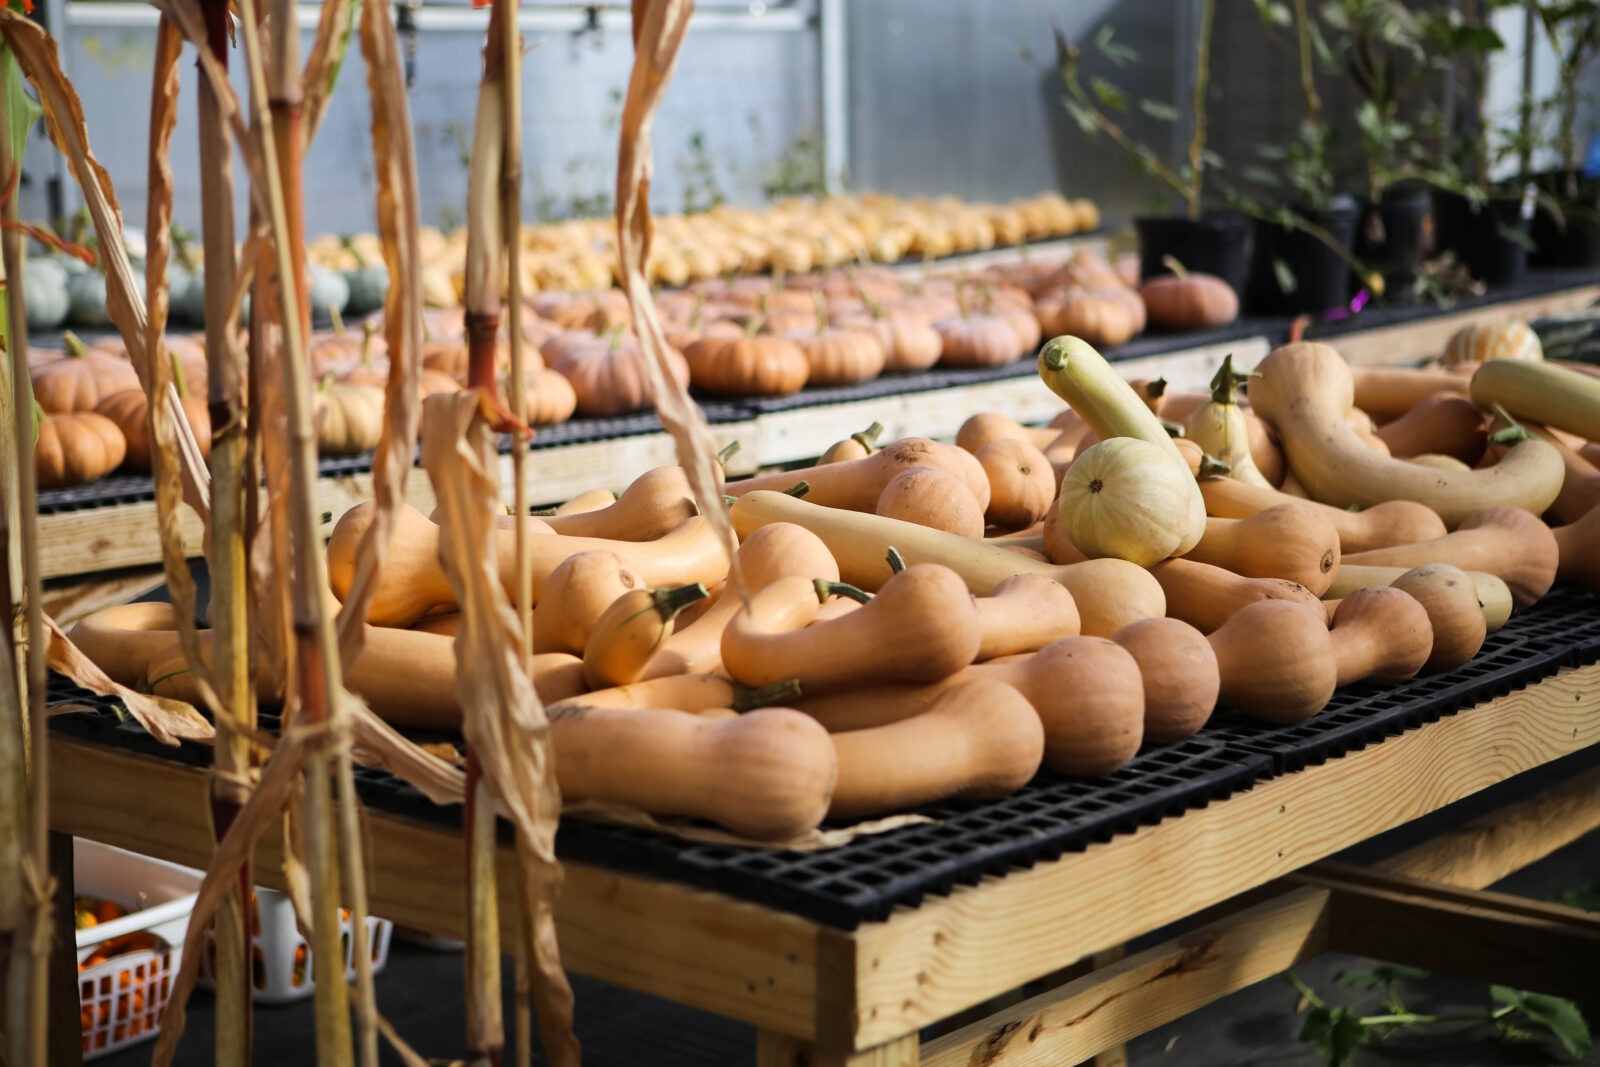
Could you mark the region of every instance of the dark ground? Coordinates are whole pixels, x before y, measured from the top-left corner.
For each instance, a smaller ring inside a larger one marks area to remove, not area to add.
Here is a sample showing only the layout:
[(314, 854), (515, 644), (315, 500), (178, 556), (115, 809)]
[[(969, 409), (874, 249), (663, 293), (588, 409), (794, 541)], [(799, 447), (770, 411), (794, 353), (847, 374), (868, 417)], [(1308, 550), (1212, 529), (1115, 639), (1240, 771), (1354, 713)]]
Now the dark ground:
[[(718, 1065), (754, 1067), (754, 1032), (750, 1027), (595, 981), (576, 978), (577, 1024), (587, 1064), (599, 1067)], [(1297, 993), (1283, 980), (1272, 980), (1241, 991), (1130, 1044), (1130, 1064), (1180, 1067), (1318, 1067), (1322, 1060), (1296, 1037), (1304, 1018), (1296, 1013)], [(460, 954), (420, 948), (397, 938), (377, 985), (379, 1009), (422, 1055), (447, 1061), (460, 1054), (463, 1017)], [(1486, 1027), (1460, 1024), (1405, 1030), (1356, 1053), (1357, 1067), (1538, 1067), (1579, 1062), (1600, 1067), (1600, 1042), (1584, 1061), (1571, 1060), (1550, 1039), (1518, 1042), (1499, 1039)], [(1600, 761), (1600, 752), (1577, 755), (1469, 799), (1354, 850), (1343, 858), (1368, 862)], [(1592, 834), (1496, 886), (1504, 892), (1540, 899), (1600, 882), (1600, 834)], [(270, 1066), (314, 1063), (310, 1001), (294, 1006), (257, 1010), (255, 1063)], [(1487, 986), (1441, 978), (1407, 981), (1401, 986), (1407, 1007), (1418, 1012), (1455, 1013), (1479, 1010), (1490, 1002)], [(1307, 984), (1332, 1002), (1376, 1013), (1382, 996), (1341, 987), (1333, 978), (1337, 972), (1369, 969), (1374, 962), (1329, 953), (1296, 971)], [(175, 1062), (186, 1067), (212, 1063), (210, 995), (199, 992), (192, 1001), (188, 1029)], [(97, 1062), (116, 1067), (148, 1063), (148, 1043)], [(1595, 993), (1584, 1007), (1590, 1022), (1600, 1027), (1600, 960), (1596, 961)], [(400, 1063), (386, 1051), (385, 1063)]]

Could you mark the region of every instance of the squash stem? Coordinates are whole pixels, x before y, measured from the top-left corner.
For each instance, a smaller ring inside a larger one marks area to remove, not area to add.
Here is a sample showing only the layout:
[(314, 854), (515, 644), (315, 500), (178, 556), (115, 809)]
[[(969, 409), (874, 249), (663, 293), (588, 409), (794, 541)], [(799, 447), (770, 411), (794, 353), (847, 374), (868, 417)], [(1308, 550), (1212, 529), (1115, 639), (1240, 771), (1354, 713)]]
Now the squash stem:
[(802, 689), (798, 678), (791, 678), (760, 687), (751, 687), (735, 682), (732, 709), (741, 712), (759, 708), (785, 704), (799, 699), (802, 694)]
[(808, 481), (802, 480), (783, 490), (783, 494), (798, 498), (802, 498), (808, 494), (811, 488)]
[(1160, 419), (1162, 427), (1170, 437), (1177, 438), (1181, 438), (1186, 436), (1186, 429), (1182, 424), (1172, 420)]
[(663, 622), (670, 622), (686, 608), (709, 595), (708, 587), (698, 582), (682, 586), (656, 589), (650, 591), (654, 609)]
[(1208, 454), (1203, 454), (1201, 460), (1197, 477), (1203, 478), (1208, 477), (1220, 477), (1228, 475), (1232, 469), (1231, 464)]
[(876, 450), (876, 442), (885, 430), (881, 423), (874, 421), (865, 430), (852, 434), (850, 438), (862, 446), (869, 455)]
[(345, 333), (346, 329), (341, 310), (336, 305), (330, 304), (328, 310), (333, 330), (336, 336), (342, 337)]
[(828, 581), (824, 579), (816, 579), (813, 584), (819, 601), (824, 602), (833, 596), (842, 596), (866, 604), (873, 598), (870, 594), (849, 583)]
[[(1159, 377), (1149, 381), (1146, 386), (1146, 394), (1149, 399), (1159, 399), (1163, 397), (1169, 384), (1165, 377)], [(1231, 355), (1226, 358), (1231, 359)]]
[(903, 572), (906, 568), (907, 564), (902, 555), (896, 547), (891, 545), (887, 547), (886, 555), (886, 559), (891, 571), (896, 574)]
[(727, 464), (732, 457), (738, 453), (742, 447), (740, 441), (734, 439), (716, 453), (716, 460), (718, 465), (726, 469)]
[(70, 358), (79, 359), (87, 355), (88, 347), (75, 332), (68, 330), (63, 333), (63, 340), (66, 347), (66, 355)]
[(1237, 404), (1238, 396), (1245, 382), (1254, 375), (1250, 373), (1241, 374), (1234, 369), (1232, 363), (1232, 353), (1229, 353), (1210, 382), (1212, 401), (1222, 404)]
[(1505, 426), (1491, 433), (1488, 438), (1490, 444), (1503, 445), (1513, 445), (1533, 439), (1533, 435), (1506, 411), (1500, 403), (1493, 403), (1492, 409), (1498, 418), (1505, 422)]

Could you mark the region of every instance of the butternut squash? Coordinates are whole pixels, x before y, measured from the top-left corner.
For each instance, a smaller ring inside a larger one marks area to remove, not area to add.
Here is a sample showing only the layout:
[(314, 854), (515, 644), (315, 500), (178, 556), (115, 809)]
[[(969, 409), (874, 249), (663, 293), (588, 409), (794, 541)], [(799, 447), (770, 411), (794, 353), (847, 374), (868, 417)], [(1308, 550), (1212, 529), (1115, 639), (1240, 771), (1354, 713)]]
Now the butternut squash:
[[(1534, 439), (1517, 443), (1491, 468), (1457, 474), (1420, 467), (1378, 455), (1367, 449), (1343, 420), (1353, 401), (1353, 384), (1349, 368), (1334, 349), (1312, 341), (1278, 347), (1261, 363), (1251, 387), (1252, 403), (1258, 413), (1278, 427), (1291, 470), (1316, 499), (1335, 506), (1369, 505), (1392, 499), (1415, 499), (1435, 509), (1450, 528), (1487, 507), (1510, 506), (1540, 514), (1559, 494), (1562, 469), (1560, 456), (1548, 443)], [(1519, 366), (1508, 361), (1486, 364), (1483, 369)]]
[(459, 630), (461, 619), (459, 612), (447, 612), (428, 616), (407, 628), (416, 631), (451, 637), (455, 637)]
[(792, 677), (808, 690), (880, 680), (937, 681), (972, 663), (982, 643), (978, 611), (961, 577), (948, 568), (932, 564), (913, 564), (884, 583), (880, 592), (860, 609), (819, 625), (807, 626), (834, 587), (798, 577), (782, 578), (751, 598), (728, 623), (722, 637), (722, 660), (730, 676), (749, 685), (762, 685)]
[(868, 590), (881, 587), (890, 575), (885, 552), (895, 546), (909, 563), (939, 563), (955, 571), (975, 595), (988, 595), (1002, 579), (1018, 573), (1041, 573), (1068, 588), (1078, 606), (1084, 634), (1106, 635), (1139, 618), (1165, 615), (1165, 600), (1155, 579), (1145, 570), (1121, 560), (1095, 560), (1066, 566), (1041, 563), (990, 545), (905, 522), (823, 507), (776, 492), (759, 492), (740, 497), (729, 514), (741, 538), (771, 522), (794, 522), (819, 535), (838, 561), (842, 579)]
[(1175, 618), (1140, 620), (1118, 631), (1110, 639), (1129, 652), (1139, 667), (1144, 697), (1144, 741), (1164, 744), (1179, 741), (1195, 734), (1209, 719), (1217, 703), (1221, 683), (1216, 655), (1206, 637), (1192, 626)]
[(760, 840), (784, 840), (816, 829), (828, 811), (837, 775), (837, 757), (827, 732), (811, 718), (791, 709), (763, 708), (729, 719), (715, 719), (658, 709), (634, 709), (577, 704), (550, 716), (554, 771), (564, 799), (570, 802), (589, 800), (627, 805), (659, 816), (688, 816), (708, 819), (736, 833)]
[(855, 820), (910, 809), (950, 798), (981, 800), (1004, 797), (1027, 783), (1039, 769), (1045, 746), (1045, 729), (1035, 708), (1013, 687), (979, 678), (948, 687), (926, 711), (894, 723), (832, 735), (838, 766), (838, 778), (828, 815), (830, 819)]
[(1546, 511), (1556, 524), (1568, 524), (1576, 521), (1600, 503), (1600, 472), (1578, 453), (1558, 441), (1546, 431), (1532, 430), (1556, 449), (1562, 458), (1564, 475), (1560, 492)]
[(1552, 532), (1558, 547), (1559, 558), (1557, 580), (1579, 584), (1593, 592), (1600, 593), (1600, 505), (1596, 505), (1574, 522), (1554, 528)]
[(748, 687), (717, 674), (695, 673), (662, 676), (612, 688), (582, 691), (547, 705), (547, 713), (576, 705), (627, 708), (669, 708), (690, 713), (699, 713), (729, 708), (736, 712), (771, 706), (786, 706), (801, 697), (798, 681), (790, 679), (765, 687)]
[(533, 611), (534, 647), (536, 652), (565, 652), (582, 656), (594, 626), (612, 603), (632, 590), (644, 589), (644, 583), (619, 557), (609, 551), (591, 550), (576, 553), (556, 566), (544, 583), (539, 600)]
[(1166, 597), (1168, 616), (1181, 620), (1209, 635), (1224, 626), (1238, 612), (1258, 601), (1285, 601), (1320, 610), (1317, 596), (1304, 586), (1286, 579), (1245, 577), (1223, 568), (1185, 558), (1165, 561), (1151, 568), (1151, 572), (1160, 584)]
[(1004, 415), (987, 412), (980, 412), (969, 417), (959, 428), (955, 438), (955, 445), (974, 454), (991, 442), (1009, 439), (1025, 441), (1041, 451), (1053, 445), (1062, 434), (1059, 428), (1037, 428), (1024, 425)]
[(1517, 608), (1525, 608), (1541, 598), (1554, 582), (1560, 555), (1554, 536), (1541, 520), (1518, 508), (1491, 508), (1471, 516), (1452, 533), (1427, 542), (1359, 553), (1345, 558), (1351, 564), (1409, 568), (1436, 562), (1449, 563), (1464, 570), (1491, 572), (1506, 582)]
[(982, 636), (976, 658), (982, 660), (1035, 651), (1060, 638), (1079, 635), (1081, 623), (1075, 601), (1065, 588), (1047, 577), (1037, 574), (1016, 574), (1000, 581), (989, 596), (975, 599)]
[(1471, 466), (1454, 456), (1436, 453), (1422, 453), (1407, 458), (1409, 462), (1416, 465), (1455, 472), (1460, 472), (1473, 469)]
[(1246, 518), (1268, 508), (1286, 504), (1309, 508), (1333, 524), (1339, 535), (1341, 553), (1345, 554), (1434, 539), (1447, 533), (1443, 522), (1432, 509), (1413, 501), (1389, 501), (1358, 511), (1350, 511), (1291, 496), (1277, 490), (1264, 490), (1223, 478), (1205, 477), (1199, 483), (1209, 514), (1224, 518)]
[(144, 683), (152, 659), (173, 649), (178, 643), (176, 611), (169, 602), (148, 602), (116, 606), (100, 610), (80, 620), (69, 629), (68, 634), (74, 644), (114, 681), (129, 688)]
[(591, 689), (605, 688), (629, 683), (640, 678), (646, 665), (665, 639), (679, 613), (690, 604), (707, 596), (707, 589), (698, 582), (683, 586), (632, 590), (613, 602), (595, 623), (583, 654), (586, 681)]
[(757, 490), (783, 490), (802, 480), (809, 484), (807, 498), (812, 504), (871, 513), (887, 483), (901, 472), (916, 467), (931, 467), (964, 481), (980, 503), (980, 511), (989, 504), (989, 487), (981, 467), (963, 450), (923, 438), (905, 438), (890, 444), (870, 456), (857, 460), (764, 475), (728, 483), (723, 491), (736, 498)]
[(634, 542), (652, 541), (676, 529), (697, 512), (686, 477), (679, 466), (663, 466), (646, 471), (634, 480), (612, 504), (593, 510), (559, 512), (544, 518), (554, 532), (569, 536), (611, 539)]
[(1391, 455), (1410, 459), (1424, 453), (1437, 453), (1453, 456), (1471, 467), (1481, 459), (1488, 442), (1487, 418), (1471, 400), (1457, 394), (1436, 394), (1422, 400), (1404, 415), (1377, 428), (1375, 433), (1384, 441)]
[(1465, 376), (1444, 370), (1383, 367), (1352, 367), (1353, 404), (1378, 419), (1386, 421), (1400, 418), (1423, 401), (1438, 394), (1467, 395), (1469, 380)]
[[(648, 586), (697, 581), (710, 587), (726, 576), (729, 560), (720, 540), (705, 518), (695, 515), (662, 537), (647, 543), (561, 535), (529, 538), (535, 602), (551, 572), (564, 560), (584, 550), (610, 550)], [(367, 621), (380, 626), (406, 626), (437, 608), (455, 606), (454, 593), (438, 561), (439, 528), (414, 509), (405, 506), (397, 513), (391, 551)], [(371, 521), (373, 504), (363, 503), (348, 511), (337, 523), (328, 541), (328, 567), (332, 591), (342, 599), (353, 578), (356, 549)], [(498, 534), (499, 574), (509, 596), (513, 596), (516, 570), (514, 530), (499, 529)]]
[(1196, 408), (1185, 424), (1188, 438), (1204, 452), (1229, 465), (1228, 477), (1264, 488), (1271, 488), (1275, 485), (1256, 467), (1244, 412), (1238, 404), (1240, 386), (1246, 377), (1234, 371), (1230, 353), (1211, 381), (1212, 396), (1210, 401)]
[(817, 466), (866, 458), (876, 451), (876, 443), (884, 429), (881, 423), (874, 422), (864, 430), (856, 432), (832, 445), (818, 458)]
[[(1466, 571), (1480, 604), (1488, 633), (1496, 631), (1508, 621), (1514, 606), (1512, 594), (1507, 584), (1495, 575), (1480, 571)], [(1357, 589), (1378, 585), (1389, 585), (1414, 569), (1397, 566), (1373, 566), (1353, 564), (1347, 560), (1342, 562), (1333, 584), (1326, 595), (1329, 599), (1342, 598)]]
[(1040, 450), (1025, 440), (1009, 438), (991, 441), (976, 450), (974, 454), (984, 471), (991, 489), (990, 503), (984, 517), (989, 523), (1003, 529), (1017, 529), (1027, 527), (1043, 518), (1052, 508), (1057, 492), (1057, 482), (1050, 462)]
[(559, 516), (592, 513), (605, 509), (616, 502), (618, 496), (609, 490), (601, 489), (591, 489), (578, 494), (555, 508), (554, 515)]
[(1283, 579), (1300, 584), (1319, 597), (1329, 587), (1341, 557), (1339, 534), (1332, 521), (1312, 507), (1297, 502), (1270, 507), (1244, 519), (1207, 518), (1206, 535), (1184, 558), (1225, 568), (1245, 577)]
[(1465, 663), (1478, 653), (1486, 637), (1487, 629), (1482, 607), (1471, 579), (1463, 570), (1448, 564), (1427, 564), (1407, 571), (1391, 583), (1391, 587), (1407, 593), (1421, 604), (1427, 614), (1432, 635), (1432, 648), (1422, 669), (1433, 672), (1452, 669)]
[(1061, 521), (1059, 508), (1052, 507), (1042, 522), (1039, 548), (1050, 562), (1063, 565), (1085, 562), (1089, 558), (1072, 543)]
[(959, 478), (929, 467), (914, 467), (896, 474), (882, 490), (874, 509), (876, 514), (973, 539), (982, 538), (984, 529), (984, 513), (976, 499)]
[(1471, 377), (1470, 392), (1472, 402), (1487, 410), (1499, 405), (1517, 419), (1535, 422), (1576, 435), (1586, 440), (1600, 440), (1600, 378), (1542, 361), (1494, 360), (1481, 364)]
[(1219, 701), (1222, 706), (1234, 707), (1251, 716), (1274, 724), (1293, 724), (1312, 717), (1331, 700), (1339, 678), (1332, 638), (1321, 605), (1310, 606), (1279, 600), (1266, 600), (1244, 606), (1208, 638), (1217, 659), (1220, 681)]
[(1392, 586), (1375, 586), (1354, 591), (1343, 599), (1333, 617), (1330, 631), (1339, 687), (1361, 681), (1383, 684), (1393, 684), (1414, 677), (1427, 662), (1432, 650), (1433, 636), (1428, 614), (1421, 604), (1407, 593)]

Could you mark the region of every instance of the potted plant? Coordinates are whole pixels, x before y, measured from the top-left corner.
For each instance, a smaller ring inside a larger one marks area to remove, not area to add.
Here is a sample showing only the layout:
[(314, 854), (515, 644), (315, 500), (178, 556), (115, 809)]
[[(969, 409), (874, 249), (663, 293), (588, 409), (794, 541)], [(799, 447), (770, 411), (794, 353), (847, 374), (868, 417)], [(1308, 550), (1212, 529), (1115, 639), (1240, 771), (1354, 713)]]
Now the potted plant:
[(1553, 147), (1558, 158), (1557, 170), (1534, 176), (1547, 199), (1534, 221), (1535, 264), (1553, 266), (1600, 266), (1600, 189), (1593, 180), (1583, 179), (1578, 119), (1584, 96), (1580, 88), (1583, 75), (1600, 50), (1600, 7), (1591, 0), (1536, 0), (1538, 19), (1558, 58), (1558, 81), (1556, 91), (1541, 110), (1554, 114), (1555, 126)]
[[(1195, 76), (1191, 94), (1193, 133), (1183, 162), (1169, 165), (1157, 152), (1135, 140), (1112, 114), (1129, 111), (1126, 94), (1101, 77), (1084, 78), (1080, 66), (1081, 50), (1056, 29), (1057, 66), (1067, 92), (1063, 105), (1087, 135), (1106, 138), (1135, 157), (1145, 173), (1165, 186), (1184, 206), (1181, 214), (1139, 217), (1134, 221), (1139, 235), (1141, 277), (1170, 273), (1174, 261), (1189, 271), (1215, 275), (1243, 294), (1253, 221), (1241, 213), (1206, 211), (1205, 180), (1208, 169), (1220, 168), (1221, 160), (1207, 146), (1207, 92), (1209, 88), (1209, 64), (1216, 0), (1202, 0), (1197, 38)], [(1136, 57), (1132, 50), (1115, 41), (1108, 26), (1092, 42), (1098, 53), (1119, 67)], [(1145, 114), (1162, 121), (1175, 122), (1179, 112), (1164, 101), (1142, 100), (1138, 105)]]
[(1263, 144), (1257, 152), (1274, 166), (1247, 166), (1242, 173), (1256, 185), (1277, 190), (1287, 185), (1287, 200), (1270, 207), (1240, 198), (1242, 208), (1257, 219), (1256, 237), (1246, 297), (1251, 310), (1264, 314), (1316, 314), (1344, 306), (1348, 297), (1353, 259), (1351, 253), (1358, 213), (1353, 198), (1340, 192), (1332, 165), (1334, 130), (1323, 121), (1322, 101), (1315, 80), (1315, 30), (1305, 0), (1293, 0), (1292, 6), (1273, 0), (1256, 0), (1257, 10), (1269, 35), (1292, 26), (1305, 110), (1295, 139), (1283, 145)]

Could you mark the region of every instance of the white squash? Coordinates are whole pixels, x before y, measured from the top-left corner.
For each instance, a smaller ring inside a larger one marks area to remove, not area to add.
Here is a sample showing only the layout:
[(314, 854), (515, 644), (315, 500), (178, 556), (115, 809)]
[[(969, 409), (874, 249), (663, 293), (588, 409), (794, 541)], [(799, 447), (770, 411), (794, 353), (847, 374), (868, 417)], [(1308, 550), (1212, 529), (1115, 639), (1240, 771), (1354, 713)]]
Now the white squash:
[(1544, 357), (1541, 341), (1536, 333), (1524, 322), (1517, 320), (1506, 320), (1498, 322), (1483, 322), (1466, 325), (1457, 331), (1448, 341), (1440, 361), (1446, 368), (1466, 370), (1492, 360), (1542, 361)]
[(1178, 468), (1158, 446), (1137, 438), (1116, 437), (1095, 443), (1078, 456), (1063, 477), (1059, 501), (1059, 517), (1073, 544), (1089, 558), (1115, 557), (1146, 567), (1185, 551), (1190, 515), (1190, 489), (1194, 480), (1186, 468)]
[(1247, 376), (1233, 371), (1230, 353), (1211, 381), (1212, 400), (1197, 407), (1186, 422), (1186, 435), (1206, 453), (1230, 465), (1228, 477), (1264, 489), (1276, 488), (1256, 466), (1251, 452), (1248, 427), (1243, 413), (1237, 404), (1238, 388)]

